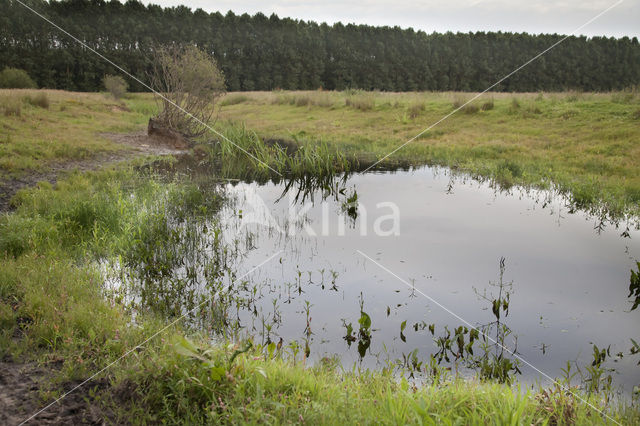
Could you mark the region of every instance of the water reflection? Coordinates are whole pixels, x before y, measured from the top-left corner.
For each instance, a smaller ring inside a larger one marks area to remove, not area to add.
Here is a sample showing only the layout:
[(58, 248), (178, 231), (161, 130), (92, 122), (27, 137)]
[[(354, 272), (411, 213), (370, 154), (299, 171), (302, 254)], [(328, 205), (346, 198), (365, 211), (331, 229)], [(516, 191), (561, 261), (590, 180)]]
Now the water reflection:
[(631, 301), (633, 304), (631, 308), (631, 311), (635, 310), (640, 304), (640, 262), (636, 262), (637, 271), (631, 270), (631, 274), (629, 288), (629, 293), (627, 297), (635, 299)]
[[(343, 364), (377, 368), (392, 364), (412, 374), (472, 370), (484, 377), (507, 381), (518, 373), (526, 383), (539, 379), (538, 373), (517, 363), (514, 352), (551, 376), (561, 376), (564, 370), (583, 366), (580, 372), (594, 383), (609, 375), (628, 389), (640, 382), (637, 360), (638, 345), (630, 347), (630, 337), (639, 342), (637, 303), (630, 312), (625, 294), (639, 299), (637, 279), (629, 285), (628, 269), (640, 252), (638, 228), (626, 222), (623, 240), (615, 223), (600, 227), (600, 218), (574, 211), (567, 199), (550, 192), (512, 188), (506, 190), (434, 167), (416, 170), (345, 175), (338, 179), (286, 179), (263, 182), (230, 182), (222, 186), (227, 201), (216, 215), (204, 221), (170, 221), (157, 225), (166, 237), (163, 242), (145, 241), (131, 259), (142, 258), (141, 264), (123, 263), (118, 276), (134, 309), (158, 309), (164, 314), (188, 313), (192, 326), (235, 339), (253, 335), (256, 342), (290, 351), (312, 362), (338, 354)], [(401, 287), (390, 277), (377, 274), (355, 252), (364, 248), (415, 286), (472, 322), (476, 328), (464, 326), (412, 290)], [(400, 209), (400, 233), (384, 236), (359, 232), (375, 205), (392, 200)], [(279, 250), (284, 250), (281, 257), (238, 282), (235, 277)], [(322, 229), (327, 216), (332, 221), (327, 233), (307, 231)], [(263, 201), (263, 211), (255, 211), (255, 198)], [(592, 379), (615, 362), (615, 370)], [(192, 309), (213, 295), (211, 302), (192, 312)], [(297, 214), (291, 220), (291, 205)]]

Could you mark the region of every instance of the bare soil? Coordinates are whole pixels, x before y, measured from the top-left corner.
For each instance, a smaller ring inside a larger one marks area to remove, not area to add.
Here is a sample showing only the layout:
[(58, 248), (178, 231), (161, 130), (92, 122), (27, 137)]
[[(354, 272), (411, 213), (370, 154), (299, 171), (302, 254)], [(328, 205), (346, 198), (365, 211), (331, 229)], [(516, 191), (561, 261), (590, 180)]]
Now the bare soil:
[[(54, 371), (55, 367), (41, 367), (33, 363), (0, 362), (0, 425), (19, 425), (37, 413), (37, 416), (29, 420), (26, 424), (41, 425), (74, 425), (83, 424), (88, 425), (103, 424), (107, 417), (92, 399), (95, 392), (108, 386), (107, 382), (98, 380), (87, 384), (39, 413), (45, 407), (54, 400), (44, 402), (39, 392), (43, 387)], [(60, 387), (61, 394), (72, 389), (80, 382), (69, 382)]]

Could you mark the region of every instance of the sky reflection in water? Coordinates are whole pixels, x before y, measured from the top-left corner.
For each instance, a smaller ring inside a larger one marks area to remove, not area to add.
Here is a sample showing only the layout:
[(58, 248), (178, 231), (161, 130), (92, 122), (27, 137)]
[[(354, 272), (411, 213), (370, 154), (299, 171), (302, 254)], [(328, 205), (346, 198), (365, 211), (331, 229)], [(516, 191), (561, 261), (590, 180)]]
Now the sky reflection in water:
[[(620, 238), (621, 230), (610, 225), (599, 234), (594, 230), (595, 220), (582, 213), (570, 214), (558, 197), (543, 209), (544, 193), (513, 190), (508, 194), (497, 192), (488, 185), (460, 177), (454, 181), (445, 170), (427, 167), (416, 170), (355, 175), (346, 180), (347, 191), (355, 190), (368, 215), (345, 227), (344, 236), (339, 236), (340, 203), (330, 199), (327, 206), (321, 206), (321, 191), (315, 191), (314, 203), (303, 216), (316, 237), (298, 229), (293, 236), (276, 231), (275, 225), (284, 229), (290, 214), (289, 195), (282, 196), (284, 184), (236, 184), (226, 186), (235, 201), (220, 214), (227, 219), (227, 238), (236, 237), (248, 230), (256, 232), (243, 268), (247, 269), (278, 250), (284, 250), (279, 260), (271, 262), (252, 275), (252, 281), (268, 283), (260, 305), (264, 317), (273, 311), (274, 297), (283, 320), (271, 330), (271, 340), (303, 340), (306, 324), (305, 301), (311, 303), (311, 361), (337, 353), (347, 367), (357, 363), (373, 368), (386, 359), (393, 360), (417, 348), (422, 359), (437, 350), (429, 330), (414, 331), (413, 324), (423, 321), (436, 324), (436, 331), (448, 324), (449, 330), (463, 324), (419, 294), (415, 295), (401, 282), (360, 255), (359, 249), (474, 325), (492, 321), (491, 311), (473, 290), (482, 291), (498, 278), (500, 257), (506, 257), (505, 281), (514, 281), (508, 324), (518, 336), (518, 349), (522, 357), (551, 376), (558, 376), (568, 360), (577, 360), (582, 366), (592, 360), (592, 343), (628, 354), (631, 338), (639, 340), (640, 311), (628, 312), (631, 306), (627, 298), (630, 273), (640, 255), (640, 231), (631, 231), (630, 238)], [(360, 293), (374, 329), (369, 353), (361, 360), (355, 345), (347, 346), (343, 321), (358, 326)], [(390, 212), (376, 207), (379, 202), (394, 202), (400, 211), (399, 236), (377, 236), (372, 232), (375, 219)], [(640, 383), (640, 371), (636, 357), (627, 356), (613, 364), (618, 371), (614, 379), (628, 390)], [(246, 225), (266, 211), (272, 215), (271, 228), (258, 224)], [(533, 382), (540, 375), (524, 365), (522, 381)], [(400, 324), (407, 319), (406, 343), (400, 339)], [(302, 295), (284, 284), (302, 281)], [(336, 289), (331, 290), (331, 271), (337, 272)], [(264, 201), (263, 210), (256, 212), (256, 197)], [(259, 333), (260, 325), (248, 315), (245, 322), (252, 322)], [(361, 235), (361, 222), (366, 221), (367, 236)], [(330, 234), (322, 236), (323, 218)], [(295, 297), (290, 300), (285, 292), (293, 292)]]

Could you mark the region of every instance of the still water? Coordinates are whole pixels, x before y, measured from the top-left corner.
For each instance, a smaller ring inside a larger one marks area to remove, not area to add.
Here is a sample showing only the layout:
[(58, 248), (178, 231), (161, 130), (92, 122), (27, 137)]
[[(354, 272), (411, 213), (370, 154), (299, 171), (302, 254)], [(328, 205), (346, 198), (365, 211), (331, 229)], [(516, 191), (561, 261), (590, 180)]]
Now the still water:
[[(302, 348), (308, 345), (310, 363), (327, 356), (339, 355), (343, 365), (379, 368), (415, 350), (418, 357), (424, 359), (438, 350), (433, 337), (464, 324), (461, 319), (477, 327), (494, 320), (490, 304), (480, 296), (485, 292), (495, 293), (500, 271), (500, 259), (504, 258), (504, 282), (511, 284), (508, 316), (502, 318), (512, 331), (505, 346), (516, 349), (522, 358), (551, 377), (558, 377), (569, 360), (586, 367), (593, 359), (593, 345), (610, 349), (609, 367), (615, 368), (614, 381), (628, 391), (640, 383), (639, 355), (629, 356), (632, 338), (640, 342), (640, 309), (632, 312), (628, 293), (630, 274), (640, 256), (640, 231), (632, 227), (627, 237), (620, 236), (625, 227), (599, 226), (597, 220), (581, 212), (570, 213), (562, 196), (550, 196), (548, 192), (513, 189), (506, 192), (464, 177), (454, 177), (445, 169), (426, 167), (413, 170), (350, 175), (335, 190), (317, 189), (300, 194), (295, 186), (287, 191), (284, 183), (229, 183), (224, 190), (231, 201), (219, 213), (225, 241), (240, 241), (243, 248), (236, 267), (239, 275), (275, 255), (273, 259), (243, 278), (257, 289), (253, 304), (236, 310), (241, 326), (240, 334), (253, 335), (257, 341), (298, 342)], [(357, 343), (345, 338), (348, 323), (357, 331), (362, 310), (371, 318), (370, 344), (362, 357)], [(521, 365), (520, 382), (548, 384), (539, 372), (527, 365)], [(434, 335), (427, 326), (434, 324)]]

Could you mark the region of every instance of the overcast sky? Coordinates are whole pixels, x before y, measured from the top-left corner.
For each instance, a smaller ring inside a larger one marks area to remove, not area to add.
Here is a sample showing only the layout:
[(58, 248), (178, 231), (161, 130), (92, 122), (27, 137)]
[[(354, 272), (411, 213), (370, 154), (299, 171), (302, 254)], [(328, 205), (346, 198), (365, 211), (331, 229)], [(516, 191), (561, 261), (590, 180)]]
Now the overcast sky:
[[(240, 0), (157, 0), (148, 2), (165, 6), (186, 5), (193, 9), (201, 8), (209, 12), (218, 10), (223, 14), (230, 10), (237, 14), (261, 12), (268, 15), (275, 12), (278, 16), (332, 23), (336, 22), (411, 27), (429, 32), (463, 31), (504, 31), (536, 33), (554, 33), (569, 34), (602, 11), (615, 4), (616, 0), (452, 0), (441, 1), (425, 0), (342, 0), (304, 1), (286, 0), (274, 1)], [(640, 0), (624, 0), (623, 2), (581, 30), (576, 34), (616, 36), (640, 36)]]

